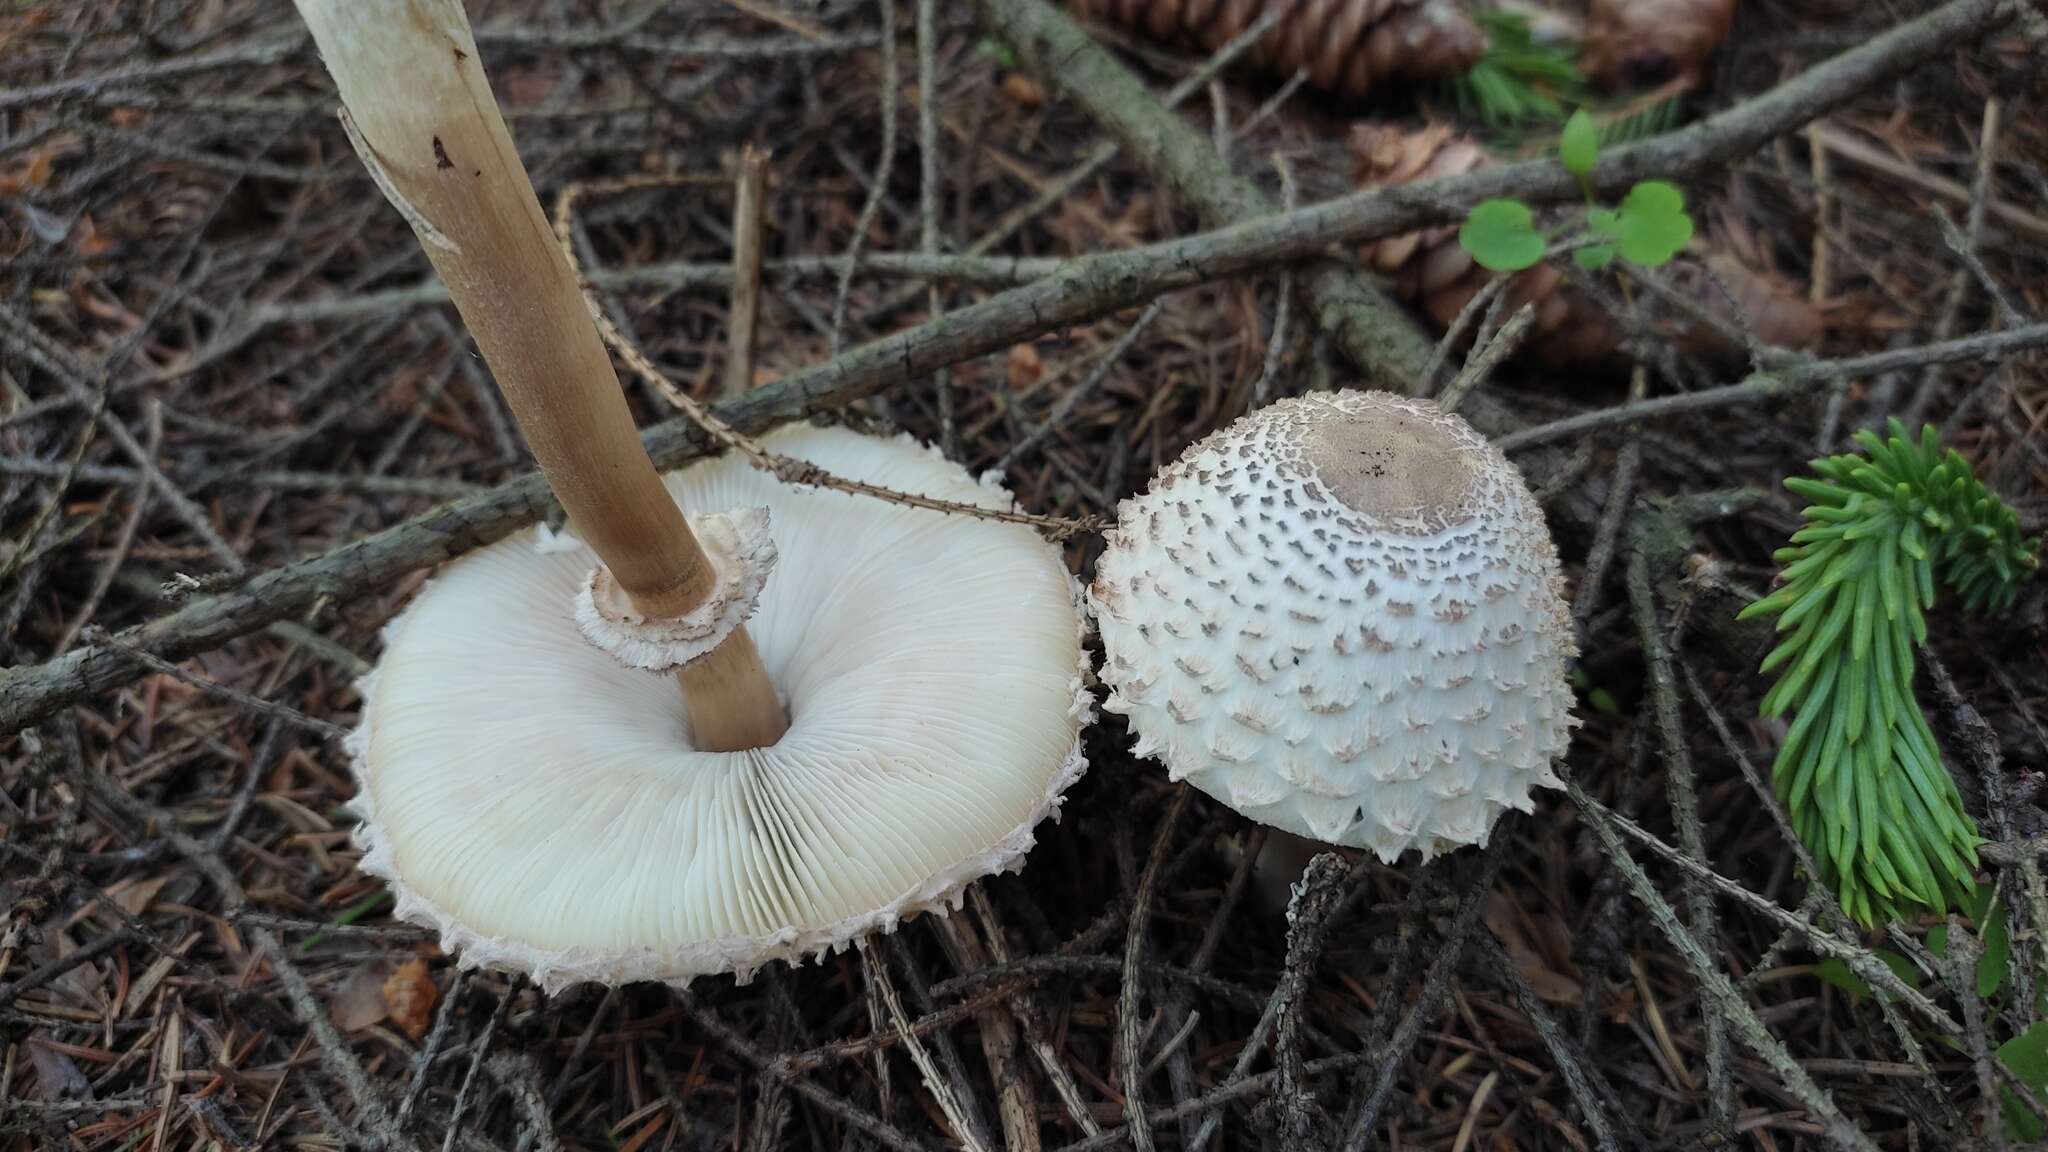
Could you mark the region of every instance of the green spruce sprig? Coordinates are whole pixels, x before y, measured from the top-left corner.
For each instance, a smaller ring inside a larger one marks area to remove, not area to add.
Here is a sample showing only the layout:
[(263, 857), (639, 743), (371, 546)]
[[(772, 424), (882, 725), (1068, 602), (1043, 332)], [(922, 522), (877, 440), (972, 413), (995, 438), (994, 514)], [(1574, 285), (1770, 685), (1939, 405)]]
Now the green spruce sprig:
[(1791, 633), (1765, 658), (1761, 670), (1779, 677), (1761, 705), (1764, 716), (1795, 715), (1773, 767), (1775, 791), (1845, 910), (1865, 926), (1889, 921), (1914, 904), (1942, 912), (1961, 905), (1973, 888), (1979, 834), (1962, 803), (1912, 691), (1916, 649), (1925, 644), (1938, 575), (1971, 612), (2009, 608), (2021, 582), (2038, 567), (2037, 541), (2022, 540), (2017, 516), (1979, 481), (1959, 453), (1942, 450), (1930, 425), (1916, 444), (1894, 419), (1886, 439), (1866, 430), (1856, 437), (1865, 455), (1836, 455), (1812, 462), (1815, 478), (1791, 477), (1785, 487), (1810, 501), (1791, 546), (1777, 552), (1780, 587), (1739, 614), (1743, 619), (1776, 614), (1778, 631)]
[(1450, 92), (1461, 114), (1479, 119), (1492, 128), (1514, 128), (1525, 124), (1563, 120), (1568, 103), (1583, 98), (1587, 82), (1575, 63), (1577, 45), (1541, 42), (1533, 33), (1525, 16), (1497, 9), (1483, 9), (1473, 14), (1487, 37), (1487, 51), (1470, 69), (1449, 81)]

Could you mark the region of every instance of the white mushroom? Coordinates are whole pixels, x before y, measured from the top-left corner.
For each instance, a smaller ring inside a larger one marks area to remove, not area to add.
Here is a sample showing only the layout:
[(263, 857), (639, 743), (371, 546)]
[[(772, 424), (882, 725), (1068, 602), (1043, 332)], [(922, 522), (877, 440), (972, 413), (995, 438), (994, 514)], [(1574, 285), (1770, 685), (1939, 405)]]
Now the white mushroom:
[(1534, 786), (1559, 786), (1551, 767), (1575, 724), (1566, 668), (1574, 649), (1557, 556), (1539, 508), (1516, 469), (1475, 430), (1429, 403), (1380, 393), (1345, 392), (1283, 400), (1195, 443), (1142, 494), (1124, 502), (1088, 595), (1105, 650), (1106, 709), (1127, 716), (1140, 755), (1159, 755), (1171, 772), (1255, 820), (1313, 840), (1370, 849), (1389, 862), (1411, 847), (1428, 857), (1457, 845), (1483, 844), (1504, 809), (1529, 810)]
[[(450, 563), (386, 629), (384, 657), (364, 688), (364, 719), (354, 738), (366, 868), (391, 884), (401, 917), (433, 926), (464, 962), (527, 971), (549, 989), (578, 981), (678, 980), (816, 953), (915, 913), (957, 903), (966, 882), (1020, 865), (1034, 829), (1084, 767), (1076, 737), (1087, 713), (1074, 586), (1058, 552), (1028, 528), (942, 514), (829, 491), (791, 488), (730, 455), (667, 476), (676, 503), (691, 509), (767, 508), (780, 554), (750, 624), (764, 667), (787, 698), (790, 728), (773, 746), (724, 753), (694, 749), (683, 701), (669, 680), (626, 665), (586, 640), (571, 607), (595, 559), (587, 548), (525, 532)], [(1008, 508), (1008, 496), (905, 437), (887, 441), (838, 429), (794, 428), (766, 438), (769, 448), (852, 478), (944, 499)]]
[[(1077, 735), (1087, 716), (1078, 596), (1058, 551), (1028, 528), (785, 484), (729, 457), (661, 478), (642, 447), (609, 358), (496, 107), (460, 0), (296, 0), (347, 107), (352, 138), (381, 190), (407, 218), (465, 320), (570, 522), (566, 535), (532, 529), (451, 562), (391, 625), (352, 741), (364, 868), (391, 883), (400, 916), (435, 927), (462, 963), (527, 971), (551, 990), (576, 981), (677, 980), (821, 952), (920, 911), (957, 904), (969, 880), (1020, 864), (1039, 822), (1083, 769)], [(859, 481), (942, 500), (1008, 509), (1009, 495), (909, 440), (795, 428), (769, 438), (773, 449)]]

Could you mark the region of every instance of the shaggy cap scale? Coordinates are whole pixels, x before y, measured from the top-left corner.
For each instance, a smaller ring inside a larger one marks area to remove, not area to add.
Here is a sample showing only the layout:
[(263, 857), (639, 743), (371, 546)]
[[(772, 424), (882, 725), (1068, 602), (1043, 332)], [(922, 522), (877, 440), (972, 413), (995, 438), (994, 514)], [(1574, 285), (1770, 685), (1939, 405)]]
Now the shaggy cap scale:
[(1411, 847), (1428, 856), (1459, 845), (1484, 843), (1502, 810), (1531, 808), (1533, 787), (1559, 785), (1550, 767), (1575, 723), (1565, 665), (1575, 652), (1558, 560), (1539, 507), (1516, 469), (1476, 431), (1430, 404), (1379, 393), (1346, 392), (1289, 399), (1255, 413), (1193, 445), (1142, 494), (1124, 502), (1088, 595), (1105, 648), (1106, 709), (1127, 716), (1140, 755), (1160, 755), (1171, 773), (1263, 823), (1316, 840), (1371, 849), (1390, 862)]
[[(392, 884), (401, 917), (435, 928), (462, 963), (529, 972), (549, 991), (576, 982), (676, 981), (820, 953), (921, 911), (956, 905), (967, 882), (1020, 865), (1038, 825), (1084, 768), (1077, 736), (1088, 715), (1075, 588), (1058, 551), (1029, 529), (781, 483), (728, 456), (668, 476), (670, 494), (692, 511), (768, 508), (780, 557), (748, 628), (791, 716), (788, 732), (773, 746), (725, 754), (694, 751), (675, 678), (627, 667), (581, 635), (574, 604), (595, 557), (572, 538), (524, 532), (450, 563), (387, 630), (384, 658), (363, 687), (363, 722), (353, 737), (364, 868)], [(886, 441), (836, 429), (796, 428), (766, 438), (769, 448), (859, 480), (939, 498), (1008, 509), (1010, 497), (906, 437)]]

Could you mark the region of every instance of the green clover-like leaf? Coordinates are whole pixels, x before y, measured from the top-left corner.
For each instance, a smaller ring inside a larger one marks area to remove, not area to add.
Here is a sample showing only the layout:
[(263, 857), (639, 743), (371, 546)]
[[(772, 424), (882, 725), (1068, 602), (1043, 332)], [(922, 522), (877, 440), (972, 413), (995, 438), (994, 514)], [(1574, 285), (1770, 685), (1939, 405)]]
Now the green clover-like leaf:
[(1964, 911), (1968, 914), (1979, 937), (1981, 946), (1976, 973), (1978, 996), (1989, 1000), (2003, 986), (2009, 975), (2010, 959), (2010, 937), (2004, 901), (1996, 898), (1994, 885), (1979, 883), (1969, 892), (1963, 902)]
[(1014, 52), (1005, 44), (992, 37), (984, 37), (975, 44), (976, 54), (986, 57), (995, 63), (998, 68), (1008, 71), (1017, 69), (1018, 63)]
[(1564, 167), (1575, 176), (1583, 179), (1591, 172), (1597, 160), (1599, 151), (1599, 132), (1590, 114), (1583, 108), (1573, 113), (1563, 127), (1559, 145), (1560, 157)]
[(1667, 263), (1688, 244), (1693, 234), (1693, 221), (1685, 210), (1684, 194), (1675, 185), (1661, 181), (1643, 181), (1634, 186), (1620, 207), (1612, 224), (1621, 257), (1644, 267), (1658, 267)]
[[(2007, 1041), (1997, 1049), (1997, 1055), (2037, 1096), (2048, 1083), (2048, 1023), (2037, 1023), (2025, 1032)], [(2042, 1136), (2041, 1124), (2010, 1089), (2001, 1089), (2009, 1134), (2026, 1142), (2037, 1142)]]
[(1516, 200), (1494, 199), (1476, 205), (1459, 232), (1460, 245), (1483, 267), (1496, 272), (1511, 272), (1526, 269), (1541, 261), (1547, 249), (1547, 239), (1534, 226), (1532, 211), (1528, 205)]
[(1587, 271), (1599, 271), (1609, 266), (1617, 256), (1616, 247), (1612, 244), (1602, 243), (1576, 249), (1573, 253), (1574, 262), (1581, 269)]
[(1977, 988), (1980, 998), (1988, 999), (1997, 993), (2009, 977), (2010, 959), (2010, 937), (2005, 910), (2000, 903), (1992, 906), (1988, 920), (1982, 927), (1982, 940), (1983, 948), (1976, 971)]
[[(1835, 958), (1827, 958), (1813, 967), (1813, 975), (1852, 996), (1860, 998), (1870, 995), (1870, 987), (1862, 980), (1853, 974), (1844, 962)], [(1874, 953), (1907, 986), (1918, 989), (1921, 983), (1920, 973), (1909, 959), (1898, 953), (1878, 948)]]

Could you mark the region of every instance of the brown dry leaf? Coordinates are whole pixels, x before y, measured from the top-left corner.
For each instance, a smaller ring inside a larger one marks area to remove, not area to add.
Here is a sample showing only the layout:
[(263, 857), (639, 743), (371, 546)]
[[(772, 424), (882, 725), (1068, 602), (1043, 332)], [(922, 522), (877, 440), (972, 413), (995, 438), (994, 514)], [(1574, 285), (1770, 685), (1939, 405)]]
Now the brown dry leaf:
[(88, 258), (104, 255), (117, 247), (117, 240), (98, 228), (90, 212), (81, 215), (72, 232), (73, 245), (79, 254)]
[(1581, 67), (1591, 76), (1609, 85), (1647, 87), (1668, 79), (1697, 77), (1712, 54), (1726, 38), (1733, 24), (1737, 0), (1593, 0), (1587, 19), (1587, 47)]
[[(1815, 348), (1825, 335), (1826, 319), (1797, 284), (1782, 277), (1755, 270), (1730, 253), (1695, 247), (1694, 260), (1672, 265), (1669, 282), (1712, 311), (1747, 323), (1754, 335), (1767, 344), (1799, 350)], [(1688, 353), (1706, 359), (1734, 359), (1743, 353), (1713, 331), (1675, 318), (1659, 327)], [(1707, 270), (1720, 279), (1718, 286)]]
[(91, 1082), (68, 1055), (45, 1047), (32, 1037), (26, 1045), (29, 1061), (36, 1073), (33, 1094), (41, 1100), (86, 1099), (92, 1096)]
[[(104, 959), (98, 962), (82, 963), (68, 970), (49, 984), (51, 990), (66, 994), (73, 1005), (83, 1007), (98, 1007), (104, 1004), (102, 989), (104, 977), (102, 964), (112, 964), (112, 960)], [(48, 959), (62, 959), (82, 946), (73, 940), (69, 932), (61, 930), (52, 934), (49, 944), (31, 951), (39, 964)]]
[(54, 163), (55, 149), (46, 147), (33, 152), (26, 162), (0, 174), (0, 195), (17, 196), (30, 189), (39, 189), (47, 184)]
[(1615, 1025), (1626, 1025), (1635, 1014), (1637, 1007), (1637, 991), (1633, 980), (1607, 981), (1607, 994), (1604, 1000), (1606, 1018)]
[(382, 999), (391, 1020), (405, 1035), (416, 1041), (423, 1039), (429, 1029), (439, 991), (424, 958), (414, 957), (399, 965), (381, 985)]
[(108, 890), (120, 907), (132, 916), (139, 916), (144, 913), (164, 886), (172, 879), (174, 873), (165, 873), (155, 877), (135, 879), (121, 882)]
[(1014, 103), (1024, 108), (1037, 108), (1045, 102), (1046, 96), (1043, 88), (1034, 78), (1023, 72), (1012, 72), (1004, 77), (1001, 87), (1006, 97)]
[(335, 1026), (344, 1032), (354, 1032), (374, 1025), (386, 1019), (389, 1013), (383, 990), (384, 983), (390, 974), (388, 966), (380, 961), (360, 966), (337, 988), (329, 1007), (330, 1017)]
[(1007, 356), (1007, 376), (1009, 387), (1014, 390), (1020, 390), (1038, 381), (1044, 375), (1044, 366), (1041, 354), (1032, 343), (1012, 345)]
[(1579, 980), (1551, 968), (1523, 930), (1521, 912), (1504, 894), (1496, 890), (1489, 894), (1482, 915), (1483, 921), (1500, 942), (1519, 973), (1538, 997), (1548, 1003), (1574, 1005), (1581, 1003), (1583, 990)]

